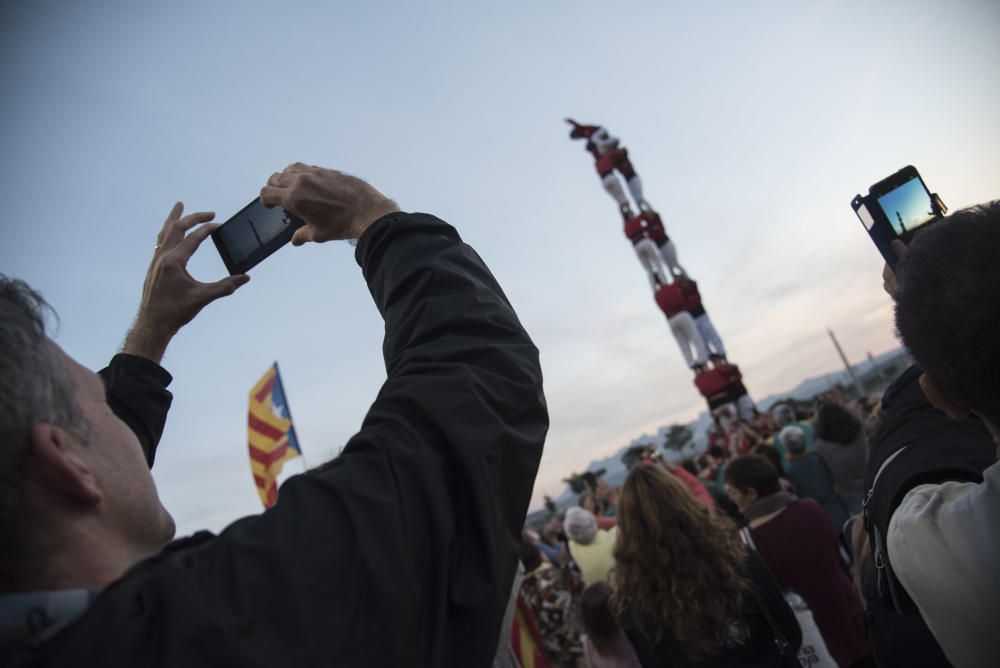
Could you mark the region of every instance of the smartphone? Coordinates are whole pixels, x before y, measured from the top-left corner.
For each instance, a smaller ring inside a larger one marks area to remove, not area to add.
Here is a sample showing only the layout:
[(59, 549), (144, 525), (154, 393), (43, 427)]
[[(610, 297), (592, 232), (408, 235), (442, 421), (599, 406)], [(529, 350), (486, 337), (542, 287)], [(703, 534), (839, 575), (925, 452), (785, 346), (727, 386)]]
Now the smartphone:
[(257, 197), (211, 234), (218, 251), (230, 275), (242, 274), (258, 264), (290, 241), (295, 231), (305, 224), (300, 218), (278, 206), (267, 208)]
[(867, 196), (856, 195), (850, 204), (888, 265), (895, 271), (897, 259), (890, 245), (895, 238), (907, 242), (924, 227), (937, 221), (947, 212), (947, 208), (936, 194), (931, 194), (915, 167), (907, 166), (870, 187)]

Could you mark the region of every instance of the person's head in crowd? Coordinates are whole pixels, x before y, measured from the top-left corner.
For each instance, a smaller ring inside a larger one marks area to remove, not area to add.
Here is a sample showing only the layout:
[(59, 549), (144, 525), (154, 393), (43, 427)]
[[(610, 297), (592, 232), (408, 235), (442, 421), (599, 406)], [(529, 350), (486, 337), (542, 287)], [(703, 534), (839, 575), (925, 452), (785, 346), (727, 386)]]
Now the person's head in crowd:
[(521, 541), (518, 547), (518, 555), (520, 560), (524, 567), (526, 573), (531, 573), (543, 564), (543, 556), (535, 541), (527, 532), (523, 532)]
[[(6, 591), (27, 588), (44, 589), (70, 570), (74, 581), (60, 583), (68, 587), (99, 587), (118, 577), (132, 563), (161, 549), (174, 535), (174, 521), (161, 504), (140, 445), (133, 431), (110, 410), (101, 378), (76, 362), (45, 334), (46, 301), (24, 282), (0, 276), (0, 532), (4, 537), (0, 574)], [(78, 555), (72, 570), (57, 562), (68, 554)]]
[(594, 514), (586, 509), (576, 506), (567, 509), (564, 524), (564, 530), (569, 540), (584, 545), (588, 545), (592, 543), (597, 535), (598, 527)]
[(780, 476), (784, 476), (785, 472), (784, 467), (780, 451), (772, 445), (762, 443), (753, 448), (753, 453), (763, 457), (771, 463)]
[(609, 485), (603, 479), (598, 481), (597, 491), (595, 492), (595, 496), (602, 510), (608, 512), (613, 512), (617, 505), (618, 489)]
[(805, 452), (806, 444), (805, 431), (800, 427), (796, 425), (787, 425), (779, 433), (779, 439), (786, 448), (790, 455), (800, 455)]
[(791, 424), (796, 421), (796, 414), (794, 409), (788, 404), (781, 404), (773, 409), (772, 413), (779, 427), (783, 427)]
[(580, 611), (584, 630), (597, 652), (603, 656), (611, 656), (615, 650), (617, 637), (620, 632), (620, 627), (611, 606), (612, 589), (604, 580), (590, 585), (583, 591), (580, 601)]
[(562, 531), (563, 522), (558, 516), (554, 514), (542, 528), (540, 532), (540, 536), (541, 540), (550, 545), (556, 545), (559, 541), (559, 535)]
[(758, 455), (745, 455), (736, 458), (730, 462), (725, 471), (725, 483), (726, 491), (731, 500), (736, 504), (740, 511), (744, 513), (758, 500), (777, 493), (781, 491), (778, 472), (768, 460)]
[(594, 492), (588, 491), (580, 496), (579, 501), (579, 506), (595, 515), (600, 513), (600, 507), (595, 495)]
[(822, 402), (818, 408), (815, 420), (815, 433), (817, 438), (829, 442), (844, 445), (854, 442), (862, 432), (862, 422), (854, 412), (835, 402)]
[(659, 641), (667, 631), (691, 659), (698, 660), (711, 656), (718, 646), (720, 635), (739, 614), (747, 584), (740, 572), (746, 553), (730, 521), (710, 511), (674, 476), (659, 467), (640, 466), (629, 473), (622, 487), (619, 509), (618, 537), (615, 548), (616, 567), (613, 573), (614, 605), (620, 619), (626, 614), (638, 631), (653, 642)]
[(929, 401), (951, 417), (964, 417), (972, 411), (984, 419), (996, 438), (1000, 441), (1000, 311), (997, 304), (1000, 290), (1000, 205), (998, 201), (958, 211), (915, 236), (897, 265), (896, 286), (894, 291), (896, 327), (903, 343), (924, 372), (920, 382)]

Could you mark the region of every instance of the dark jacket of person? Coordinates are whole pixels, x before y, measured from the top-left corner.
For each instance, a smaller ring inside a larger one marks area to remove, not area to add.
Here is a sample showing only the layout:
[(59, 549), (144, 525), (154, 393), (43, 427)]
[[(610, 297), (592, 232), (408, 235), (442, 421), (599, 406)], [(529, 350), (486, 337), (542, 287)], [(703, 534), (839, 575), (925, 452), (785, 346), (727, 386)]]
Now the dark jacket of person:
[(786, 601), (779, 586), (764, 560), (755, 550), (749, 549), (742, 573), (750, 580), (752, 589), (745, 594), (741, 619), (734, 622), (742, 622), (741, 644), (721, 648), (716, 656), (704, 661), (692, 661), (684, 652), (673, 636), (669, 628), (665, 629), (658, 641), (645, 637), (630, 618), (630, 613), (627, 609), (622, 616), (622, 626), (644, 668), (767, 668), (782, 666), (774, 632), (762, 607), (767, 606), (768, 611), (784, 641), (788, 643), (793, 655), (802, 644), (802, 634), (794, 613)]
[(548, 423), (537, 351), (497, 283), (473, 249), (463, 244), (453, 228), (426, 214), (391, 214), (372, 225), (360, 240), (355, 253), (385, 324), (384, 354), (388, 377), (359, 430), (336, 459), (305, 474), (292, 477), (282, 486), (277, 504), (263, 514), (238, 520), (217, 536), (205, 531), (174, 542), (100, 592), (82, 617), (39, 646), (5, 658), (4, 662), (43, 666), (448, 666), (487, 666), (492, 661), (516, 566), (516, 552)]
[(974, 415), (958, 420), (951, 418), (929, 403), (919, 383), (923, 370), (913, 364), (887, 388), (881, 402), (881, 422), (871, 440), (865, 480), (866, 492), (864, 520), (873, 552), (869, 575), (876, 585), (866, 594), (867, 623), (875, 657), (879, 665), (887, 668), (919, 666), (951, 666), (911, 598), (896, 577), (884, 542), (893, 513), (910, 490), (919, 485), (952, 481), (981, 483), (984, 469), (996, 461), (996, 443), (983, 422)]
[(849, 517), (861, 512), (863, 507), (865, 470), (869, 445), (863, 434), (859, 433), (853, 441), (844, 444), (827, 441), (817, 437), (813, 445), (825, 463), (832, 477), (836, 492), (843, 502)]
[(848, 516), (845, 506), (840, 496), (836, 493), (834, 481), (821, 456), (816, 451), (808, 451), (800, 455), (790, 455), (786, 470), (788, 479), (794, 484), (798, 497), (813, 499), (822, 506), (836, 529), (837, 533), (841, 532)]

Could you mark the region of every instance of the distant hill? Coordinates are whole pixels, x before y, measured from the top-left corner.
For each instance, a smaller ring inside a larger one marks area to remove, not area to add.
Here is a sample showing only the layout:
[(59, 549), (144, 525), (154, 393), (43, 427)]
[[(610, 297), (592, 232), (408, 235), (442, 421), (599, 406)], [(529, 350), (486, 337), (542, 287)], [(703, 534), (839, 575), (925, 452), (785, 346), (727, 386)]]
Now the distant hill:
[[(656, 443), (668, 460), (676, 463), (693, 457), (704, 449), (706, 439), (705, 434), (712, 421), (708, 411), (703, 411), (696, 420), (688, 425), (695, 435), (691, 442), (680, 451), (662, 448), (669, 426), (661, 426), (655, 434), (644, 434), (636, 437), (626, 445), (607, 457), (589, 463), (584, 471), (596, 471), (602, 468), (607, 469), (603, 478), (609, 485), (616, 486), (622, 483), (627, 471), (621, 460), (623, 454), (631, 447), (642, 444)], [(854, 366), (855, 375), (864, 389), (863, 394), (870, 395), (880, 391), (912, 362), (909, 353), (902, 347), (873, 357), (874, 364), (867, 360)], [(809, 401), (836, 386), (851, 387), (853, 382), (845, 369), (805, 380), (791, 390), (769, 396), (756, 402), (760, 410), (767, 410), (783, 400), (791, 399)], [(557, 507), (561, 510), (577, 503), (577, 496), (567, 487), (561, 495), (555, 499)], [(533, 509), (528, 520), (541, 515), (542, 509)]]

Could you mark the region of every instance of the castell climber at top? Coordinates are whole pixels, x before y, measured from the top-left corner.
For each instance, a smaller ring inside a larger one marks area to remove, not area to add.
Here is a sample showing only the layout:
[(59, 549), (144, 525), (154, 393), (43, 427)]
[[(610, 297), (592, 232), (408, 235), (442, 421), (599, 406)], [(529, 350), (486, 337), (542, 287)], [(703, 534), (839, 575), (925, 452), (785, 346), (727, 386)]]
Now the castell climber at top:
[[(640, 263), (647, 273), (656, 303), (667, 319), (669, 327), (679, 346), (686, 365), (695, 372), (695, 387), (705, 399), (713, 416), (723, 412), (737, 415), (741, 421), (748, 422), (756, 416), (757, 410), (743, 382), (743, 377), (737, 366), (728, 360), (724, 344), (707, 313), (697, 284), (680, 264), (675, 243), (668, 235), (660, 215), (645, 198), (640, 178), (619, 138), (615, 137), (604, 126), (581, 124), (567, 117), (566, 122), (571, 124), (570, 139), (586, 139), (585, 148), (594, 158), (597, 171), (604, 189), (616, 202), (624, 222), (624, 233), (633, 246)], [(623, 177), (629, 194), (620, 182)]]

